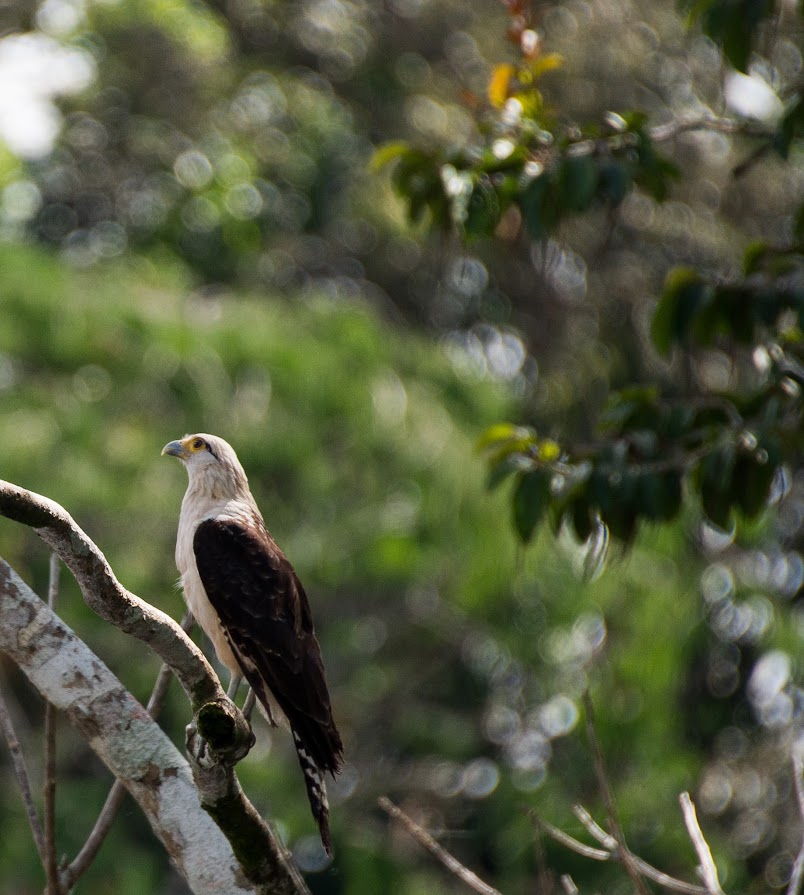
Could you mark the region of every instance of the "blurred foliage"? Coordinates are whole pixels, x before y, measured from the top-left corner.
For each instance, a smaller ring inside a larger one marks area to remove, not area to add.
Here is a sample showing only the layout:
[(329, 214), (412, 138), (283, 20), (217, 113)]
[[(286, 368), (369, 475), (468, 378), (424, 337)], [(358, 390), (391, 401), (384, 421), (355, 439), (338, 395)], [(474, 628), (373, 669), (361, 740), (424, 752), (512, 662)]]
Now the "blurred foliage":
[[(683, 8), (669, 2), (458, 3), (451, 0), (252, 2), (12, 2), (0, 5), (0, 64), (27, 39), (73, 66), (75, 88), (32, 91), (18, 124), (42, 114), (57, 122), (52, 149), (0, 151), (0, 255), (0, 454), (3, 476), (61, 501), (99, 543), (126, 586), (180, 615), (171, 555), (183, 473), (157, 454), (164, 442), (188, 430), (219, 431), (236, 445), (270, 525), (311, 594), (349, 764), (332, 793), (336, 862), (323, 868), (287, 738), (263, 728), (241, 774), (258, 807), (278, 821), (317, 892), (459, 892), (458, 885), (379, 816), (374, 798), (386, 792), (507, 895), (535, 889), (538, 863), (526, 805), (578, 835), (570, 805), (582, 801), (602, 819), (587, 746), (577, 731), (581, 691), (592, 681), (602, 738), (630, 845), (651, 863), (688, 878), (693, 856), (676, 808), (679, 790), (692, 790), (728, 892), (783, 889), (800, 844), (788, 757), (800, 727), (804, 488), (800, 467), (802, 24), (797, 6), (715, 0)], [(127, 811), (83, 887), (88, 892), (183, 892), (136, 811)], [(67, 730), (61, 740), (60, 848), (75, 852), (103, 800), (106, 776), (83, 744)], [(67, 619), (143, 700), (157, 671), (146, 651), (98, 623), (67, 582), (60, 605)], [(4, 761), (0, 810), (0, 893), (40, 892), (42, 879)], [(2, 523), (0, 550), (42, 593), (47, 556), (32, 534)], [(548, 863), (587, 890), (617, 891), (623, 875), (546, 843)], [(34, 765), (42, 707), (8, 665), (3, 666), (20, 705), (20, 725)], [(165, 726), (180, 743), (187, 703), (173, 691)], [(492, 463), (492, 494), (482, 490), (483, 465), (474, 448), (483, 431)], [(608, 548), (609, 532), (630, 544), (627, 553)], [(50, 257), (22, 246), (27, 239), (50, 246)], [(530, 548), (516, 548), (507, 517)]]

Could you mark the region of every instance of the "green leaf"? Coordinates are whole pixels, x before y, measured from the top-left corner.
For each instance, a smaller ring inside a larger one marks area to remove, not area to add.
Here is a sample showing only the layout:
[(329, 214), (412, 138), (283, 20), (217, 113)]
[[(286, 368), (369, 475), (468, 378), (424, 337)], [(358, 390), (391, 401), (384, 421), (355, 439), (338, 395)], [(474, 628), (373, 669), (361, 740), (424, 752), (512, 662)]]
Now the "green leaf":
[(804, 96), (799, 95), (795, 101), (786, 112), (780, 125), (779, 131), (774, 141), (774, 148), (782, 158), (787, 159), (793, 140), (804, 137)]
[(733, 446), (729, 445), (714, 450), (701, 460), (695, 475), (698, 486), (704, 511), (709, 519), (722, 530), (730, 530), (732, 523), (732, 507), (735, 502), (735, 496), (732, 492), (732, 479), (735, 466), (735, 452)]
[(500, 219), (501, 209), (500, 199), (493, 185), (488, 177), (482, 177), (474, 187), (468, 201), (466, 211), (466, 217), (463, 223), (464, 234), (469, 238), (473, 238), (492, 235)]
[(531, 429), (513, 424), (509, 423), (498, 423), (487, 428), (477, 441), (476, 446), (476, 450), (480, 452), (484, 451), (492, 447), (498, 447), (500, 443), (512, 440), (520, 440), (536, 436)]
[(532, 468), (532, 462), (520, 455), (515, 454), (506, 457), (493, 465), (487, 478), (486, 485), (488, 491), (493, 491), (503, 483), (508, 477), (517, 472), (521, 472), (527, 468)]
[(523, 543), (527, 544), (531, 539), (536, 528), (545, 515), (550, 503), (550, 483), (552, 475), (548, 470), (537, 469), (522, 475), (513, 496), (513, 520), (516, 531)]
[(558, 184), (559, 192), (559, 200), (562, 207), (575, 212), (582, 212), (589, 208), (596, 196), (598, 183), (598, 172), (596, 163), (590, 155), (581, 155), (565, 157), (560, 167)]
[(702, 29), (721, 47), (728, 60), (735, 69), (743, 72), (747, 71), (752, 46), (756, 32), (763, 21), (774, 14), (774, 0), (714, 0), (702, 14)]
[(405, 141), (394, 141), (382, 145), (376, 149), (371, 158), (369, 165), (372, 172), (377, 173), (390, 164), (404, 156), (412, 151), (410, 146)]
[(557, 201), (555, 185), (550, 174), (546, 172), (531, 180), (520, 195), (519, 202), (522, 212), (524, 221), (530, 235), (535, 239), (546, 238), (554, 229), (560, 217), (560, 207)]
[(579, 497), (571, 504), (571, 517), (574, 530), (578, 538), (581, 542), (585, 542), (591, 533), (594, 523), (594, 517), (588, 502), (584, 497)]
[(641, 514), (648, 519), (655, 521), (669, 521), (676, 517), (680, 510), (682, 502), (681, 472), (672, 470), (658, 473), (643, 473), (639, 480), (639, 506)]
[(619, 205), (627, 195), (632, 185), (632, 177), (628, 167), (619, 161), (612, 161), (600, 167), (598, 181), (598, 194), (601, 200), (608, 202), (615, 206)]
[(677, 268), (668, 275), (663, 294), (655, 313), (652, 325), (652, 338), (657, 349), (667, 357), (674, 343), (683, 341), (688, 337), (691, 324), (695, 316), (711, 298), (711, 290), (698, 271), (690, 268)]
[(767, 257), (769, 248), (767, 243), (763, 241), (753, 241), (747, 248), (744, 254), (743, 261), (743, 271), (746, 277), (762, 269), (763, 264)]

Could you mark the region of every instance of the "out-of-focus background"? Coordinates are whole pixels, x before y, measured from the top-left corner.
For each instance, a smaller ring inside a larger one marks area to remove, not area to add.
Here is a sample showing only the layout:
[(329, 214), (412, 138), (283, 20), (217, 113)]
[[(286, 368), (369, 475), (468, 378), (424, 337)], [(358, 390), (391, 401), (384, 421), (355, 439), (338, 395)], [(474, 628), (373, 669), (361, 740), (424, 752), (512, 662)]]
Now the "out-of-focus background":
[[(345, 772), (330, 786), (335, 861), (323, 860), (288, 736), (257, 721), (257, 744), (239, 770), (255, 806), (277, 824), (316, 893), (414, 895), (463, 889), (379, 812), (375, 799), (386, 793), (505, 895), (535, 891), (539, 854), (528, 807), (583, 839), (571, 805), (581, 802), (603, 819), (579, 698), (591, 679), (600, 735), (630, 845), (649, 862), (691, 880), (695, 860), (677, 808), (679, 791), (691, 790), (728, 892), (784, 889), (800, 844), (787, 748), (801, 720), (802, 560), (793, 543), (804, 519), (804, 482), (788, 469), (783, 510), (733, 535), (706, 526), (693, 506), (670, 526), (645, 527), (593, 582), (583, 578), (581, 549), (572, 537), (544, 532), (524, 551), (515, 543), (507, 494), (487, 491), (477, 439), (491, 423), (525, 419), (555, 437), (588, 438), (599, 407), (614, 386), (652, 381), (662, 364), (648, 344), (649, 319), (668, 268), (680, 263), (733, 273), (752, 239), (785, 240), (802, 193), (802, 166), (769, 156), (737, 179), (732, 170), (747, 154), (730, 136), (711, 131), (684, 134), (664, 148), (683, 173), (664, 203), (637, 189), (624, 198), (615, 227), (604, 208), (578, 217), (556, 237), (529, 246), (507, 234), (466, 244), (410, 224), (386, 176), (369, 165), (377, 146), (400, 138), (425, 148), (473, 143), (493, 66), (511, 58), (506, 8), (490, 0), (242, 0), (5, 0), (0, 15), (0, 477), (59, 500), (98, 544), (126, 587), (178, 618), (183, 611), (172, 554), (185, 471), (158, 453), (166, 442), (191, 431), (213, 431), (235, 445), (272, 532), (294, 564), (310, 595), (347, 758)], [(782, 114), (777, 85), (802, 78), (800, 34), (780, 23), (770, 62), (745, 74), (728, 73), (717, 49), (670, 0), (570, 0), (540, 7), (538, 34), (565, 62), (542, 87), (559, 120), (599, 119), (606, 110), (641, 109), (657, 124), (688, 114), (735, 112), (767, 123)], [(130, 894), (187, 892), (135, 807), (129, 802), (79, 892)], [(75, 855), (104, 801), (110, 776), (65, 722), (59, 731), (58, 852)], [(58, 610), (139, 699), (146, 700), (159, 666), (147, 650), (94, 617), (65, 573)], [(4, 748), (0, 748), (0, 894), (41, 893), (44, 881)], [(42, 703), (10, 664), (0, 666), (34, 778), (41, 772)], [(0, 519), (0, 552), (41, 594), (46, 590), (48, 553), (29, 531)], [(546, 861), (587, 891), (623, 891), (622, 871), (582, 859), (550, 842)], [(175, 686), (164, 715), (165, 728), (181, 743), (189, 706)], [(725, 388), (731, 374), (727, 357), (714, 355), (700, 375)]]

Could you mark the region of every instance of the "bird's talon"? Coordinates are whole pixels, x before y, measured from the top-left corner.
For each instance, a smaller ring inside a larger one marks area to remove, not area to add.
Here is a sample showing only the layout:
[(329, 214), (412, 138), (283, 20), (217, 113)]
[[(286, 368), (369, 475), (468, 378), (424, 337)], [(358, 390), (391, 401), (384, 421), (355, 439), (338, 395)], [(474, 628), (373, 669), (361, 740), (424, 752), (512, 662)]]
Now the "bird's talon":
[(186, 750), (194, 762), (199, 766), (206, 769), (210, 768), (216, 763), (213, 757), (206, 741), (202, 738), (197, 729), (195, 720), (186, 726)]

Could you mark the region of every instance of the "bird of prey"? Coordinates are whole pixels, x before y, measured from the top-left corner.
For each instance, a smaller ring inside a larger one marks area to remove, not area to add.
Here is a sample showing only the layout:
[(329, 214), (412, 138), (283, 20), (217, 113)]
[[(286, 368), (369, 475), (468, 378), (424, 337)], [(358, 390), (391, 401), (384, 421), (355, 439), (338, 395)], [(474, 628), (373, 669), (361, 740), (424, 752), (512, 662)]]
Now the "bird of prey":
[(333, 719), (322, 660), (305, 591), (289, 561), (270, 535), (248, 486), (248, 480), (233, 448), (220, 437), (201, 433), (168, 443), (161, 452), (179, 458), (188, 471), (189, 483), (181, 506), (176, 549), (176, 561), (187, 606), (212, 642), (220, 662), (229, 669), (235, 679), (246, 678), (271, 724), (283, 723), (290, 728), (304, 777), (311, 808), (327, 853), (331, 854), (324, 772), (337, 773), (342, 763), (343, 744)]

